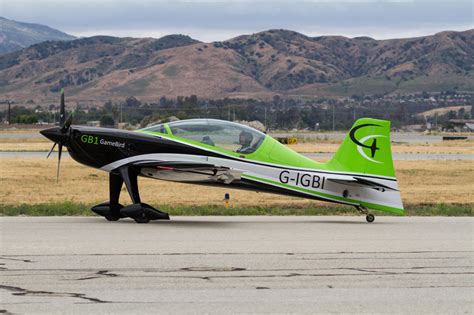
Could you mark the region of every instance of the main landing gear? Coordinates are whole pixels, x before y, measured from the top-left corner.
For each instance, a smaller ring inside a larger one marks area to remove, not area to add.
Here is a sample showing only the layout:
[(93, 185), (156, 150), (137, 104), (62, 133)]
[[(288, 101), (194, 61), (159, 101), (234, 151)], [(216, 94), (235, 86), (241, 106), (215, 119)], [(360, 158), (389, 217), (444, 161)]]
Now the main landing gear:
[[(138, 172), (133, 167), (125, 166), (113, 171), (109, 175), (109, 202), (105, 202), (92, 207), (92, 211), (99, 215), (103, 216), (110, 221), (116, 221), (122, 218), (129, 217), (134, 219), (138, 223), (147, 223), (151, 220), (169, 220), (169, 215), (156, 209), (149, 205), (141, 202), (139, 193), (137, 180)], [(119, 203), (119, 198), (122, 186), (124, 182), (133, 203), (132, 205), (124, 206)]]
[(375, 216), (374, 215), (369, 213), (367, 208), (363, 206), (359, 205), (360, 206), (356, 206), (357, 210), (362, 214), (365, 214), (366, 216), (366, 220), (369, 224), (370, 223), (374, 222), (375, 218)]

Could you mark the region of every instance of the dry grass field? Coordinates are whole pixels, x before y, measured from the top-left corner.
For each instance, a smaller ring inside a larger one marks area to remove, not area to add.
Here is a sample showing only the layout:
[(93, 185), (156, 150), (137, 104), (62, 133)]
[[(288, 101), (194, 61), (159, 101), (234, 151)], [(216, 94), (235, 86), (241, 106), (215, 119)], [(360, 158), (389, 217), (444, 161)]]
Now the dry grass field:
[[(66, 201), (88, 203), (98, 203), (108, 199), (108, 190), (107, 173), (83, 166), (70, 159), (63, 159), (59, 183), (55, 181), (56, 167), (56, 159), (28, 158), (1, 158), (0, 169), (0, 204), (36, 204)], [(474, 163), (470, 161), (397, 161), (395, 165), (403, 199), (406, 204), (437, 203), (453, 204), (458, 203), (473, 204), (472, 192), (474, 185)], [(140, 178), (139, 183), (143, 200), (152, 204), (181, 205), (223, 205), (224, 192), (230, 192), (232, 204), (240, 206), (254, 205), (269, 206), (285, 206), (289, 205), (300, 206), (317, 203), (313, 201), (292, 197), (246, 191), (231, 190), (225, 187), (215, 188)], [(128, 195), (124, 188), (122, 196), (123, 203), (129, 203)]]
[[(0, 162), (0, 205), (36, 205), (65, 202), (92, 204), (108, 200), (108, 190), (107, 173), (83, 166), (68, 158), (63, 159), (59, 184), (55, 179), (57, 160), (34, 157), (28, 158), (17, 158), (1, 157)], [(395, 165), (403, 200), (406, 205), (439, 204), (461, 204), (470, 205), (474, 204), (472, 193), (474, 185), (474, 164), (472, 160), (422, 160), (420, 161), (396, 161)], [(232, 204), (237, 207), (249, 207), (257, 205), (263, 207), (309, 207), (324, 203), (299, 198), (246, 191), (232, 190), (226, 187), (216, 188), (147, 179), (141, 178), (139, 183), (143, 200), (154, 205), (193, 206), (204, 206), (223, 205), (224, 194), (230, 191)], [(444, 141), (429, 143), (394, 143), (392, 147), (394, 153), (407, 153), (474, 154), (474, 141), (470, 140), (461, 141)], [(0, 137), (0, 151), (48, 151), (52, 144), (46, 138), (28, 138)], [(289, 147), (296, 151), (307, 153), (334, 153), (342, 141), (324, 138), (316, 142), (303, 142)], [(37, 132), (37, 130), (0, 130), (0, 134), (20, 134)], [(124, 187), (122, 197), (122, 203), (129, 204), (128, 195)]]
[[(417, 153), (432, 154), (436, 153), (443, 154), (474, 154), (474, 140), (460, 140), (458, 141), (444, 141), (429, 143), (392, 143), (392, 149), (394, 153)], [(41, 151), (45, 152), (49, 151), (52, 145), (50, 141), (45, 138), (0, 138), (0, 152), (16, 152)], [(299, 153), (334, 153), (339, 147), (342, 141), (334, 139), (323, 139), (309, 142), (303, 142), (293, 145), (288, 146)], [(37, 132), (39, 131), (27, 131), (15, 130), (14, 132), (19, 134)]]

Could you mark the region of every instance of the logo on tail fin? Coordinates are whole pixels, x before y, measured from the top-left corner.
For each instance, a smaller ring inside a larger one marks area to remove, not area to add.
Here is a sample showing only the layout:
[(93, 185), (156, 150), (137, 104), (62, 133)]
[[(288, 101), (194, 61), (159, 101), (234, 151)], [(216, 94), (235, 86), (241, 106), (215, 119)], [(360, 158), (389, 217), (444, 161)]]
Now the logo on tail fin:
[[(377, 138), (382, 137), (387, 137), (383, 135), (369, 135), (360, 139), (356, 139), (355, 134), (358, 129), (371, 126), (381, 127), (380, 125), (372, 124), (364, 124), (357, 126), (352, 129), (349, 134), (351, 140), (357, 145), (357, 149), (360, 155), (366, 159), (372, 162), (377, 163), (383, 163), (374, 159), (377, 151), (381, 149), (377, 145)], [(371, 153), (371, 157), (367, 156), (367, 154), (361, 148), (366, 148), (370, 149)], [(373, 139), (371, 146), (364, 143), (370, 139)]]

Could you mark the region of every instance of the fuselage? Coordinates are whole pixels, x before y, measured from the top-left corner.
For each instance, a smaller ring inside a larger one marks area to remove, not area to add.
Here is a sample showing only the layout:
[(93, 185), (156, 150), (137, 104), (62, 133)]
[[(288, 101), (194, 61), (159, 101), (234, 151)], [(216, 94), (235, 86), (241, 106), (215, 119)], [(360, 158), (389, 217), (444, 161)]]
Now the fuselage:
[[(106, 171), (111, 172), (126, 164), (138, 166), (140, 175), (158, 179), (212, 185), (229, 185), (239, 188), (267, 191), (351, 205), (378, 205), (388, 211), (397, 213), (396, 209), (402, 208), (398, 201), (400, 199), (396, 180), (392, 178), (344, 171), (334, 163), (319, 163), (288, 148), (267, 135), (253, 131), (254, 148), (248, 149), (233, 149), (239, 147), (238, 143), (228, 140), (224, 130), (194, 126), (188, 134), (179, 129), (164, 123), (163, 128), (147, 129), (135, 131), (79, 126), (71, 126), (68, 137), (64, 143), (71, 157), (79, 163)], [(357, 185), (347, 185), (345, 181), (349, 175), (388, 187), (389, 191), (382, 191)], [(41, 132), (47, 137), (54, 141), (62, 136), (53, 128)], [(214, 126), (212, 120), (208, 120), (210, 127)]]

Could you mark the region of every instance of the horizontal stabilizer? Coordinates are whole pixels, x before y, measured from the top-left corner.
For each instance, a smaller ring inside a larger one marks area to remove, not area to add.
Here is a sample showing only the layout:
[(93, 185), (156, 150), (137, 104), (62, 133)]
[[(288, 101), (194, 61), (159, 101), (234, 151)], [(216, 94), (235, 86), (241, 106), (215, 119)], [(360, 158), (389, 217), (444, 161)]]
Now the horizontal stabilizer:
[(370, 188), (378, 190), (383, 192), (389, 190), (393, 191), (397, 191), (399, 190), (393, 188), (373, 181), (358, 177), (353, 176), (341, 175), (337, 175), (337, 177), (331, 177), (326, 180), (331, 181), (340, 184)]

